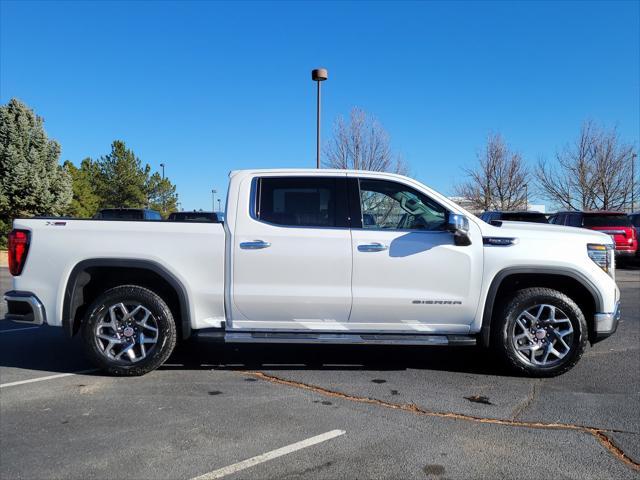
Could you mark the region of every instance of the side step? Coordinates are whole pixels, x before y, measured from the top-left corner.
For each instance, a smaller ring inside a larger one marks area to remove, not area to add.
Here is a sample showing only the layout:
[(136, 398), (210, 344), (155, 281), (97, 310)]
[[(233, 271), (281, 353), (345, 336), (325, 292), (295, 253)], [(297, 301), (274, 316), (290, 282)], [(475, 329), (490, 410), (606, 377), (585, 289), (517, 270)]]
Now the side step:
[(195, 331), (195, 336), (200, 339), (220, 341), (227, 343), (268, 343), (291, 344), (348, 344), (430, 346), (476, 346), (476, 336), (462, 335), (407, 334), (339, 333), (277, 332), (234, 332), (218, 330), (216, 331)]

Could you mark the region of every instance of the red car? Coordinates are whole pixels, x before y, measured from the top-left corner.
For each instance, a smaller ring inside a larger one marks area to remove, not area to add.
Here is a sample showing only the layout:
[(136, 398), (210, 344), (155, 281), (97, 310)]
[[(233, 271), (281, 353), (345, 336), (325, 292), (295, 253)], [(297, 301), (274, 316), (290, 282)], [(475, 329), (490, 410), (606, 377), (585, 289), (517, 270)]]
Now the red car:
[(569, 211), (567, 212), (558, 212), (551, 217), (549, 223), (570, 226), (581, 227), (599, 231), (610, 235), (614, 240), (616, 257), (624, 256), (630, 258), (634, 256), (638, 248), (638, 238), (631, 219), (625, 213), (621, 212), (602, 211), (584, 212)]

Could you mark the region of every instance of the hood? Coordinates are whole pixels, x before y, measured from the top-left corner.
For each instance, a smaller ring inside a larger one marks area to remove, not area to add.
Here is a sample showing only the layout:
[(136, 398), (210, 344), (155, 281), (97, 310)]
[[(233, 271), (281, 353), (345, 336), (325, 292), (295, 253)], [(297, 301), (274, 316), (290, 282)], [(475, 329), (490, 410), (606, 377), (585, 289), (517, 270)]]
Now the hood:
[(561, 238), (573, 237), (587, 243), (591, 242), (595, 243), (614, 244), (613, 240), (609, 235), (592, 230), (583, 228), (562, 226), (560, 225), (536, 223), (507, 221), (503, 221), (501, 226), (499, 227), (484, 223), (485, 224), (480, 226), (484, 236), (521, 237), (535, 238), (544, 237), (551, 238), (556, 237)]

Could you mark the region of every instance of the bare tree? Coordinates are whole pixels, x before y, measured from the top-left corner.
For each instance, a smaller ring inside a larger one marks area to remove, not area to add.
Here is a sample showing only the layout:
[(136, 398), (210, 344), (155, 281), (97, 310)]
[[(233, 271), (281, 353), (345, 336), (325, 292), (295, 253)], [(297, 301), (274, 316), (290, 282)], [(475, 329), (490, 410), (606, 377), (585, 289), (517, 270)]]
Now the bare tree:
[(507, 210), (526, 209), (527, 203), (527, 189), (530, 173), (520, 154), (510, 149), (500, 134), (493, 134), (488, 137), (487, 144), (482, 154), (478, 155), (478, 164), (475, 168), (465, 169), (467, 180), (455, 187), (456, 194), (468, 201), (472, 210)]
[(325, 157), (322, 165), (329, 168), (379, 171), (406, 174), (408, 169), (401, 158), (393, 153), (390, 146), (389, 136), (380, 123), (375, 118), (355, 106), (351, 111), (348, 124), (341, 116), (336, 120), (333, 136), (324, 149)]
[(543, 159), (539, 161), (535, 171), (541, 195), (560, 207), (573, 210), (590, 210), (605, 209), (620, 210), (625, 208), (629, 202), (634, 184), (632, 174), (632, 164), (635, 153), (632, 146), (621, 142), (615, 129), (607, 130), (597, 127), (590, 121), (584, 123), (579, 136), (573, 145), (568, 146), (556, 154), (556, 165), (549, 165)]

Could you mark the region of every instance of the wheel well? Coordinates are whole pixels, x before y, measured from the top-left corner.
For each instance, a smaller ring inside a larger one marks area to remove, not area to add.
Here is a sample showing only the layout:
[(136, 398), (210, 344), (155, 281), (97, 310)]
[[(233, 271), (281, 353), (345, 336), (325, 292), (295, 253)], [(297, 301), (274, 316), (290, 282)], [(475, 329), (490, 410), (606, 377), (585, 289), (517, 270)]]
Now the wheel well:
[(597, 301), (593, 292), (577, 279), (568, 275), (544, 273), (512, 273), (499, 280), (498, 286), (492, 285), (489, 295), (495, 292), (493, 298), (488, 297), (484, 314), (481, 340), (483, 344), (488, 346), (490, 342), (490, 330), (497, 320), (497, 316), (508, 299), (512, 297), (514, 292), (525, 288), (538, 287), (550, 288), (562, 292), (574, 301), (582, 311), (588, 325), (589, 330), (588, 335), (591, 342), (595, 341), (594, 318), (597, 307)]
[(72, 272), (65, 291), (65, 299), (63, 309), (63, 324), (71, 337), (79, 331), (83, 319), (89, 307), (98, 296), (110, 288), (122, 285), (137, 285), (151, 290), (165, 301), (172, 312), (180, 339), (189, 337), (190, 331), (190, 324), (185, 295), (180, 286), (176, 284), (175, 279), (169, 278), (160, 271), (143, 266), (97, 265), (77, 266)]

